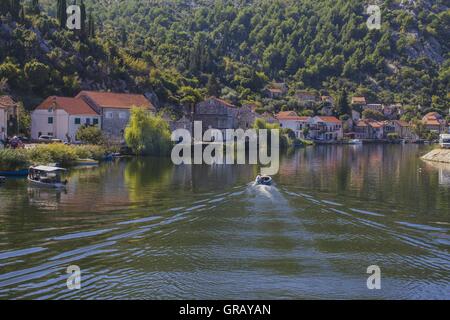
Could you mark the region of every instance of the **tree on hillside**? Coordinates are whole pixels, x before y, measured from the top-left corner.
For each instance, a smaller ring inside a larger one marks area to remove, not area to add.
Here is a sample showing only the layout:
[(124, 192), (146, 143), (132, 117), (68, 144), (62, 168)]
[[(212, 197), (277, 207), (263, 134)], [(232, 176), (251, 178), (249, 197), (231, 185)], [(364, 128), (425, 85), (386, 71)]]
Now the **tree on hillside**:
[(24, 67), (24, 71), (26, 78), (32, 86), (36, 88), (40, 88), (44, 86), (50, 78), (50, 67), (36, 60), (29, 61), (31, 62), (26, 63)]
[(85, 35), (86, 29), (86, 8), (83, 0), (81, 0), (80, 7), (81, 19), (81, 34)]
[(0, 15), (6, 15), (9, 11), (10, 4), (10, 0), (0, 0)]
[(206, 86), (207, 92), (209, 96), (218, 96), (220, 93), (220, 86), (217, 81), (216, 77), (214, 75), (210, 75), (208, 79), (208, 82)]
[(383, 113), (380, 112), (375, 110), (367, 109), (363, 111), (362, 114), (363, 119), (371, 119), (375, 120), (380, 121), (384, 119), (384, 117)]
[(23, 5), (21, 5), (19, 15), (19, 21), (22, 23), (24, 23), (26, 19), (25, 14), (25, 9)]
[(339, 115), (351, 114), (350, 113), (350, 107), (349, 107), (347, 91), (344, 89), (339, 93), (336, 105), (336, 108)]
[(40, 9), (39, 0), (32, 0), (32, 2), (30, 8), (30, 13), (34, 14), (38, 14), (40, 13)]
[(94, 21), (92, 15), (93, 14), (89, 14), (88, 25), (88, 35), (90, 38), (94, 38), (95, 36), (95, 28)]
[(64, 28), (66, 26), (67, 20), (67, 5), (66, 0), (58, 0), (57, 3), (57, 18), (59, 22), (60, 26), (60, 27)]
[(145, 110), (141, 108), (133, 108), (131, 111), (131, 116), (127, 127), (125, 130), (125, 140), (127, 144), (136, 155), (152, 155), (159, 156), (168, 155), (172, 146), (171, 135), (168, 123), (160, 117), (154, 116), (150, 114)]
[(20, 0), (10, 0), (9, 11), (11, 15), (14, 19), (18, 19), (20, 14), (21, 7)]

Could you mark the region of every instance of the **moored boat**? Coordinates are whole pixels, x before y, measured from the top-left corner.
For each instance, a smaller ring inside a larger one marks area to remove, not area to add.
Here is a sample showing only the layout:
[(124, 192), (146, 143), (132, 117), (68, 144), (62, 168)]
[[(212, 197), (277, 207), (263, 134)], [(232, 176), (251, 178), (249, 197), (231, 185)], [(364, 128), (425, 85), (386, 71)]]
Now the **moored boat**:
[(362, 140), (358, 139), (352, 139), (348, 141), (348, 144), (357, 145), (359, 145), (363, 143)]
[(61, 173), (67, 170), (62, 168), (57, 167), (45, 166), (36, 166), (34, 167), (30, 167), (28, 176), (28, 180), (30, 184), (37, 187), (54, 188), (58, 189), (66, 187), (67, 180), (61, 181)]
[(10, 177), (26, 177), (28, 174), (28, 169), (23, 169), (19, 170), (0, 170), (0, 174), (1, 176)]
[(267, 186), (271, 185), (273, 181), (271, 177), (263, 175), (263, 176), (258, 175), (255, 180), (255, 183), (258, 185), (267, 185)]
[(99, 164), (99, 161), (91, 159), (79, 159), (75, 161), (75, 166), (94, 166)]

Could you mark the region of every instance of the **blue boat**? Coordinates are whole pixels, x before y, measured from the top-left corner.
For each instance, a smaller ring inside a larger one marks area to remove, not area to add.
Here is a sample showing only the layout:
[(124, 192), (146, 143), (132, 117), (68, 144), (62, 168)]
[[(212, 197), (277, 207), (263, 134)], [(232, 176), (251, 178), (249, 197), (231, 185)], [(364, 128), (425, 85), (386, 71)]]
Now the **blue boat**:
[(0, 171), (0, 176), (11, 177), (24, 177), (28, 176), (28, 169), (21, 169), (23, 170), (7, 171)]

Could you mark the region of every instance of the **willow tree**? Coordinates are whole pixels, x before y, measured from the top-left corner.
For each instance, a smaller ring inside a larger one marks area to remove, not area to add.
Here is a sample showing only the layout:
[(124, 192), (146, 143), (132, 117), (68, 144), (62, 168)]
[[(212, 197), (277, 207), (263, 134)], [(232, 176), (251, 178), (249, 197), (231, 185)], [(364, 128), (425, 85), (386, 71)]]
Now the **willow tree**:
[(158, 116), (153, 116), (144, 109), (135, 107), (131, 109), (131, 114), (129, 122), (125, 131), (125, 142), (132, 150), (137, 155), (145, 155), (164, 156), (169, 154), (172, 144), (171, 139), (171, 135), (168, 123), (165, 120)]

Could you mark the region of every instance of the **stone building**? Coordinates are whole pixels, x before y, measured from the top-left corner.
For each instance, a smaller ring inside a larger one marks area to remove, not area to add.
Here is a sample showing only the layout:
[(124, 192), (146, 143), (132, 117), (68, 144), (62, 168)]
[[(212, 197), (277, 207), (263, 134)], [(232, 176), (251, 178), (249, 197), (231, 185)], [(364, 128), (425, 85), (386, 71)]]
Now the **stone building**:
[(81, 91), (76, 97), (76, 99), (82, 99), (101, 115), (102, 130), (107, 137), (112, 140), (122, 141), (123, 139), (124, 131), (129, 121), (131, 108), (136, 107), (140, 107), (144, 108), (150, 112), (155, 113), (156, 109), (150, 101), (145, 98), (145, 96), (137, 94), (117, 93), (105, 92)]
[(253, 127), (253, 125), (257, 117), (257, 115), (254, 111), (252, 107), (248, 105), (245, 105), (238, 109), (237, 116), (237, 127), (246, 130)]
[(223, 139), (227, 141), (229, 137), (226, 137), (226, 129), (233, 129), (237, 128), (238, 124), (237, 117), (239, 109), (234, 105), (228, 102), (215, 97), (211, 97), (199, 103), (195, 107), (193, 116), (195, 121), (201, 121), (202, 125), (203, 133), (209, 129), (217, 129), (222, 131)]

